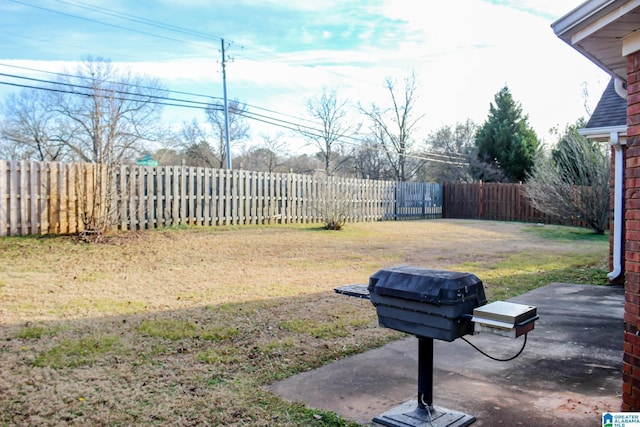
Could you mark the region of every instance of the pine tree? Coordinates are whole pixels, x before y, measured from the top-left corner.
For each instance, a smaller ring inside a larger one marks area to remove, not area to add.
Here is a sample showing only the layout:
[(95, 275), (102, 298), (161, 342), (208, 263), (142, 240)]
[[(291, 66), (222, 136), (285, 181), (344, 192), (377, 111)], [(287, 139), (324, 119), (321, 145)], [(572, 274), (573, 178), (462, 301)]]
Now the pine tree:
[(534, 165), (535, 158), (540, 146), (536, 133), (528, 124), (528, 117), (522, 114), (522, 108), (513, 98), (507, 86), (505, 86), (494, 96), (495, 104), (491, 104), (488, 118), (478, 131), (476, 135), (476, 143), (479, 158), (486, 163), (496, 166), (502, 170), (507, 180), (515, 182), (524, 181)]

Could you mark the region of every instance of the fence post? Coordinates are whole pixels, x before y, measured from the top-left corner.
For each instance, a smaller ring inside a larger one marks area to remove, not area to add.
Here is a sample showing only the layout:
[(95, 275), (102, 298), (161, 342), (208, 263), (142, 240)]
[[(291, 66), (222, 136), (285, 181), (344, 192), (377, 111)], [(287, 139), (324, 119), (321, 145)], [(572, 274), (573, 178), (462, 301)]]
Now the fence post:
[(477, 201), (477, 219), (482, 219), (483, 211), (482, 207), (483, 201), (483, 182), (481, 179), (478, 184)]

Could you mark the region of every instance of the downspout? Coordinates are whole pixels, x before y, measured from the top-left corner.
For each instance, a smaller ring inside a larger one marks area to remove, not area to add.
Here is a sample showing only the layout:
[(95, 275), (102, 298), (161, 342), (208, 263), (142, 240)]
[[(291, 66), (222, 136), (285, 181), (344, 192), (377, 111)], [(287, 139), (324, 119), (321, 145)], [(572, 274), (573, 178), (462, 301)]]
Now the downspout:
[(608, 273), (608, 279), (612, 281), (619, 277), (622, 272), (622, 266), (621, 259), (623, 240), (622, 242), (623, 210), (623, 174), (624, 170), (622, 145), (619, 139), (618, 132), (611, 132), (610, 137), (610, 143), (614, 150), (614, 225), (613, 248), (613, 270)]

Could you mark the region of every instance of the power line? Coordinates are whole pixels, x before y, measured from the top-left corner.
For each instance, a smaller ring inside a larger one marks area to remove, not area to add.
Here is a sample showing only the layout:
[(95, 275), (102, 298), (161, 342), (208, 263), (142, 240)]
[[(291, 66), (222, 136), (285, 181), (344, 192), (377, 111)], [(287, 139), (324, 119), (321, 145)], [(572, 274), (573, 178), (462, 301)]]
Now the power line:
[[(238, 110), (234, 113), (249, 119), (301, 133), (301, 129), (302, 128), (306, 129), (303, 133), (309, 135), (318, 137), (322, 136), (321, 130), (307, 126), (285, 121), (275, 118), (251, 112)], [(45, 87), (4, 81), (0, 81), (0, 85), (6, 85), (16, 87), (31, 89), (89, 97), (94, 95), (89, 92), (79, 92), (73, 89), (91, 89), (91, 87), (71, 84), (62, 84), (55, 82), (48, 82), (54, 84), (54, 87)], [(156, 96), (143, 96), (148, 103), (157, 105), (179, 107), (205, 110), (212, 107), (202, 103), (188, 104), (192, 101)], [(450, 156), (436, 153), (429, 153), (425, 152), (420, 155), (409, 154), (409, 153), (400, 154), (407, 158), (413, 158), (419, 160), (463, 166), (469, 163), (457, 160), (452, 161)], [(140, 101), (140, 99), (132, 99), (123, 97), (127, 95), (133, 95), (139, 98), (143, 95), (122, 91), (115, 91), (107, 90), (119, 95), (113, 98), (123, 101)], [(355, 137), (349, 137), (350, 141), (341, 141), (347, 144), (362, 146), (361, 144), (367, 140), (366, 137), (357, 138)], [(364, 147), (370, 150), (384, 152), (384, 148)], [(41, 79), (23, 78), (29, 81), (43, 82)], [(184, 101), (184, 103), (168, 102), (172, 100), (175, 101)], [(444, 160), (441, 158), (449, 158), (449, 160)], [(0, 73), (2, 75), (7, 75), (4, 73)]]
[[(78, 1), (62, 0), (58, 0), (58, 2), (110, 16), (133, 22), (171, 31), (179, 34), (195, 36), (205, 40), (215, 41), (217, 43), (223, 38), (220, 36), (215, 36), (201, 32), (141, 17), (107, 8), (90, 5)], [(214, 47), (191, 41), (170, 37), (125, 26), (110, 23), (99, 20), (36, 5), (20, 0), (7, 0), (15, 3), (45, 11), (73, 18), (111, 27), (171, 41), (188, 44), (209, 49), (213, 49)], [(263, 54), (263, 57), (281, 58), (288, 62), (290, 61), (282, 54), (271, 52), (245, 44), (229, 41), (230, 45), (234, 45), (244, 49), (249, 50)], [(322, 72), (351, 80), (355, 80), (353, 77), (334, 71), (329, 71), (325, 70)], [(378, 86), (378, 84), (362, 79), (355, 79), (361, 82), (374, 86)], [(240, 57), (253, 61), (259, 62), (260, 61), (247, 56), (240, 55)]]
[[(80, 79), (81, 77), (73, 74), (56, 72), (42, 70), (21, 66), (3, 63), (0, 63), (0, 67), (6, 67), (48, 74), (61, 77), (70, 78), (75, 78)], [(295, 120), (305, 122), (313, 122), (307, 119), (280, 112), (267, 108), (243, 102), (243, 104), (251, 108)], [(223, 97), (217, 97), (190, 92), (171, 90), (173, 89), (165, 89), (169, 93), (190, 96), (198, 98), (205, 98), (211, 100), (217, 100), (222, 101)], [(143, 89), (151, 89), (155, 90), (158, 88), (152, 88), (148, 86), (134, 84), (133, 86)], [(106, 80), (105, 83), (114, 84), (118, 84), (118, 81), (110, 80)], [(57, 84), (59, 82), (42, 80), (45, 82), (51, 84)], [(287, 121), (283, 120), (281, 121), (285, 122)]]
[(40, 10), (85, 21), (123, 30), (167, 40), (180, 43), (184, 43), (208, 49), (212, 49), (212, 46), (206, 45), (198, 43), (179, 39), (149, 32), (115, 24), (113, 24), (98, 20), (69, 13), (53, 9), (28, 3), (20, 0), (8, 0), (8, 1), (30, 7)]
[[(82, 79), (83, 77), (73, 74), (50, 71), (15, 65), (12, 64), (0, 63), (0, 67), (5, 67), (40, 73), (62, 77), (76, 79)], [(221, 97), (217, 97), (190, 92), (167, 89), (162, 89), (170, 93), (209, 99), (222, 99)], [(131, 84), (130, 86), (148, 90), (156, 90), (159, 88), (136, 84)], [(110, 84), (120, 84), (120, 81), (112, 80), (106, 80), (103, 82)], [(58, 84), (58, 82), (52, 81), (44, 81), (53, 84)]]
[(129, 14), (111, 9), (98, 6), (90, 5), (84, 2), (67, 0), (58, 0), (58, 2), (81, 8), (87, 10), (95, 11), (107, 15), (154, 27), (168, 30), (182, 34), (196, 36), (205, 39), (219, 42), (222, 37), (212, 35), (162, 22)]
[[(222, 39), (219, 37), (165, 23), (102, 7), (90, 5), (81, 1), (67, 0), (58, 0), (58, 2), (83, 9), (126, 20), (187, 35), (192, 35), (206, 40), (217, 41)], [(140, 33), (148, 36), (157, 37), (183, 43), (194, 44), (193, 42), (164, 36), (119, 25), (112, 24), (94, 19), (84, 17), (36, 5), (20, 0), (8, 0), (15, 3), (20, 4), (49, 12), (84, 20), (91, 22)], [(285, 117), (289, 117), (295, 120), (304, 122), (309, 121), (308, 119), (292, 116), (272, 110), (249, 104), (245, 104), (257, 109)], [(275, 57), (280, 56), (261, 49), (238, 44), (241, 48), (269, 54)], [(216, 98), (203, 95), (171, 91), (173, 92), (191, 96), (204, 97), (212, 99)], [(325, 70), (324, 72), (353, 80), (353, 77), (344, 75), (336, 72), (330, 72)], [(360, 80), (362, 82), (374, 85), (371, 82)]]

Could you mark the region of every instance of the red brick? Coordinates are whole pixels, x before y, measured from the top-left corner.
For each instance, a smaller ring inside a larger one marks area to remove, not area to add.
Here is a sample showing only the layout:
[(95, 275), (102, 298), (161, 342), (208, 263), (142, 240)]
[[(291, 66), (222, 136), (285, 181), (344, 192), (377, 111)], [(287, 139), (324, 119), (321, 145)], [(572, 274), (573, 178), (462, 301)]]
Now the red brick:
[(627, 292), (640, 293), (640, 274), (636, 272), (627, 272), (627, 280), (625, 284), (625, 289)]
[(625, 257), (627, 261), (631, 261), (633, 262), (640, 263), (640, 253), (636, 252), (628, 252)]
[(631, 189), (627, 188), (626, 190), (625, 188), (624, 194), (626, 199), (632, 199), (630, 200), (636, 199), (640, 199), (640, 189)]
[(627, 56), (627, 75), (637, 72), (639, 68), (639, 62), (637, 53), (634, 53)]
[(631, 272), (640, 273), (640, 269), (638, 268), (637, 263), (630, 261), (629, 258), (631, 255), (631, 253), (626, 253), (625, 256), (626, 259), (625, 264), (625, 269), (627, 272)]
[(624, 410), (629, 411), (636, 411), (638, 407), (638, 399), (632, 397), (631, 395), (627, 395), (623, 393), (623, 404), (627, 409)]
[(640, 104), (635, 104), (631, 105), (628, 105), (627, 110), (627, 114), (628, 116), (632, 116), (640, 113)]
[(640, 103), (640, 93), (637, 91), (630, 91), (628, 90), (627, 102), (628, 106), (630, 106), (634, 104)]
[[(625, 312), (623, 316), (623, 319), (626, 324), (636, 326), (637, 320), (637, 315), (630, 313)], [(629, 359), (628, 363), (632, 363), (631, 359), (630, 361)]]
[(640, 167), (640, 156), (629, 156), (627, 153), (627, 157), (625, 160), (625, 167), (628, 168)]
[(636, 82), (638, 81), (632, 83), (628, 83), (627, 86), (627, 92), (630, 93), (636, 93), (640, 92), (640, 82)]
[(640, 305), (640, 295), (635, 293), (626, 292), (625, 295), (625, 301), (631, 303), (638, 305)]
[[(636, 339), (631, 339), (630, 341), (626, 341), (632, 344), (633, 344), (633, 348), (637, 350), (638, 349), (640, 349), (640, 340), (638, 340), (638, 336), (635, 334), (628, 334), (635, 338)], [(633, 364), (635, 366), (639, 366), (634, 363)], [(640, 318), (637, 319), (640, 320)]]
[[(640, 126), (629, 126), (627, 129), (627, 136), (636, 136), (640, 135)], [(635, 104), (639, 106), (639, 112), (640, 110), (640, 104)]]
[(624, 174), (624, 178), (635, 178), (640, 177), (640, 167), (628, 167), (630, 168), (625, 168)]
[(623, 366), (622, 371), (624, 375), (625, 373), (631, 375), (633, 374), (633, 367), (632, 365), (627, 363), (623, 363)]
[[(629, 187), (625, 182), (626, 187), (624, 193), (625, 198), (626, 196), (625, 202), (627, 200), (626, 199), (635, 200), (640, 200), (640, 188), (633, 188)], [(637, 171), (638, 169), (636, 168), (633, 170)]]
[[(640, 313), (640, 307), (637, 305), (632, 303), (626, 302), (624, 306), (625, 308), (625, 312), (628, 314), (632, 314), (637, 317)], [(636, 322), (637, 324), (637, 319)]]
[(625, 184), (626, 188), (631, 189), (636, 189), (640, 188), (640, 178), (636, 177), (627, 177), (629, 176), (625, 177)]
[[(626, 238), (629, 240), (636, 241), (640, 241), (640, 232), (633, 230), (625, 230), (626, 232)], [(632, 219), (628, 216), (633, 215), (633, 213), (628, 213), (625, 215), (625, 219)]]
[(625, 241), (625, 250), (632, 251), (640, 251), (640, 242), (630, 241), (626, 240), (628, 241)]
[[(625, 293), (625, 303), (640, 305), (633, 301), (639, 299), (640, 295), (634, 293), (630, 293), (629, 292)], [(629, 342), (633, 344), (633, 345), (637, 345), (640, 349), (640, 339), (634, 338), (630, 336), (630, 337), (625, 338), (625, 342)]]
[(623, 348), (625, 353), (633, 354), (633, 349), (634, 347), (632, 343), (630, 342), (624, 342), (623, 344)]

